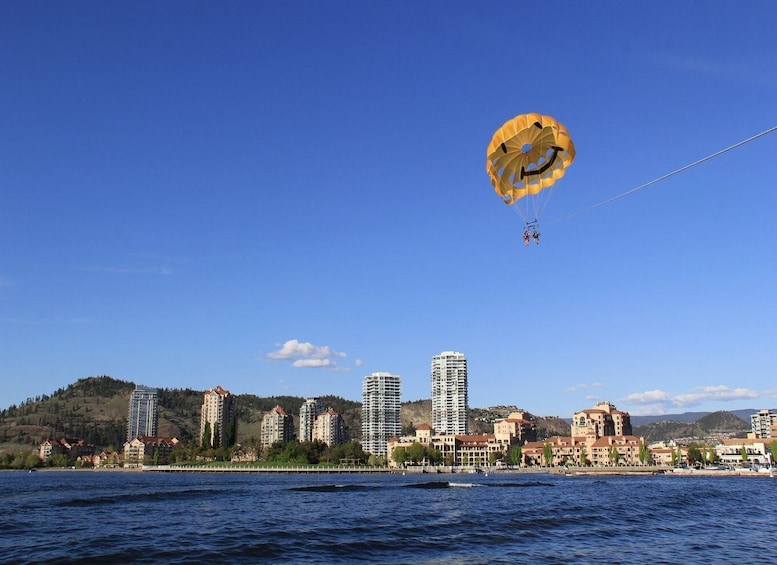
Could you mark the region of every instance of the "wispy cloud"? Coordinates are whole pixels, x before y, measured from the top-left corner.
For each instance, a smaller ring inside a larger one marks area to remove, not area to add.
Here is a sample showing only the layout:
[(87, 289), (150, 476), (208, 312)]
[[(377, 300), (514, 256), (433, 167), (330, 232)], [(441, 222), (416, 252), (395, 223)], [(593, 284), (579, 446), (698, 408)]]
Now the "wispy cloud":
[(335, 359), (346, 357), (346, 353), (336, 351), (329, 346), (320, 346), (307, 342), (301, 342), (296, 339), (291, 339), (282, 344), (277, 344), (278, 349), (267, 354), (267, 357), (271, 359), (291, 361), (292, 366), (298, 368), (327, 368), (335, 370), (343, 370), (343, 368), (339, 368)]
[(718, 58), (708, 58), (667, 51), (662, 52), (652, 51), (648, 57), (649, 61), (655, 66), (679, 71), (713, 79), (723, 81), (765, 86), (774, 86), (776, 81), (767, 73), (763, 73), (761, 68), (756, 65), (743, 65), (741, 61), (732, 59), (726, 60)]
[(674, 394), (657, 389), (629, 395), (619, 400), (625, 404), (641, 406), (637, 412), (647, 414), (659, 414), (666, 413), (669, 408), (690, 408), (708, 402), (728, 402), (746, 399), (755, 399), (765, 397), (775, 397), (774, 391), (766, 391), (760, 392), (745, 388), (733, 388), (723, 385), (717, 386), (708, 386), (692, 388), (690, 393)]
[(168, 276), (173, 274), (172, 270), (166, 267), (152, 267), (144, 268), (122, 267), (89, 267), (82, 270), (89, 272), (97, 272), (118, 274), (127, 275), (155, 275)]
[(596, 382), (590, 383), (577, 384), (570, 387), (566, 389), (566, 392), (574, 392), (580, 390), (584, 390), (598, 388), (602, 386), (602, 382)]
[(684, 394), (678, 395), (672, 398), (672, 403), (679, 407), (685, 407), (697, 405), (706, 401), (728, 401), (759, 398), (760, 394), (758, 392), (744, 388), (740, 388), (732, 389), (726, 386), (720, 386), (698, 387), (692, 390), (696, 391), (689, 394)]
[(87, 318), (64, 318), (42, 319), (5, 318), (0, 318), (0, 324), (8, 325), (27, 326), (67, 325), (90, 325), (95, 323), (95, 321)]

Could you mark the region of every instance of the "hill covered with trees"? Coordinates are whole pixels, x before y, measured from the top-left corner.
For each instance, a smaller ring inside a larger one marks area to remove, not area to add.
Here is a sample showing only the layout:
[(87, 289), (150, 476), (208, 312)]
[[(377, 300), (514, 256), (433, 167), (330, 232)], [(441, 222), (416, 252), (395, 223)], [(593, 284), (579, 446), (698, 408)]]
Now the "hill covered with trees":
[[(126, 439), (129, 398), (136, 384), (106, 376), (82, 378), (66, 388), (62, 388), (51, 394), (28, 399), (18, 406), (14, 405), (0, 411), (0, 450), (14, 450), (22, 446), (36, 446), (50, 438), (78, 438), (102, 448), (120, 448)], [(204, 390), (158, 388), (159, 405), (158, 435), (177, 438), (183, 441), (199, 438), (199, 422)], [(261, 398), (251, 394), (236, 395), (236, 406), (238, 413), (238, 442), (252, 444), (260, 437), (260, 423), (264, 413), (279, 405), (296, 419), (304, 398), (288, 396)], [(361, 439), (360, 403), (333, 396), (323, 396), (322, 401), (343, 417), (352, 438)]]

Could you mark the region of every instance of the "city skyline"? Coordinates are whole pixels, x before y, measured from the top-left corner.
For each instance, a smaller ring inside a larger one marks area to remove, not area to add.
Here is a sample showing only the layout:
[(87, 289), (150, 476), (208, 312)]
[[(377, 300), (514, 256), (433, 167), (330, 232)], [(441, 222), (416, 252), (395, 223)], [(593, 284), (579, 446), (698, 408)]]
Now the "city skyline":
[[(777, 67), (764, 63), (764, 54), (777, 52), (773, 2), (686, 4), (661, 0), (650, 4), (568, 2), (550, 19), (544, 6), (509, 5), (496, 13), (464, 2), (376, 4), (336, 3), (193, 5), (144, 4), (135, 10), (108, 3), (50, 4), (17, 2), (0, 5), (1, 67), (8, 86), (0, 94), (5, 114), (0, 150), (0, 378), (4, 383), (0, 406), (10, 406), (89, 376), (101, 375), (168, 388), (208, 389), (215, 382), (229, 383), (232, 392), (315, 397), (325, 393), (358, 400), (363, 376), (382, 371), (402, 376), (403, 401), (430, 397), (428, 357), (442, 350), (467, 352), (471, 406), (499, 405), (504, 397), (539, 414), (570, 414), (581, 404), (608, 399), (633, 415), (729, 410), (776, 404), (774, 345), (777, 341), (773, 211), (777, 204), (776, 132), (699, 162), (776, 125)], [(496, 194), (486, 169), (488, 143), (505, 122), (526, 112), (550, 116), (565, 126), (577, 152), (539, 219), (540, 244), (523, 245), (524, 220)]]

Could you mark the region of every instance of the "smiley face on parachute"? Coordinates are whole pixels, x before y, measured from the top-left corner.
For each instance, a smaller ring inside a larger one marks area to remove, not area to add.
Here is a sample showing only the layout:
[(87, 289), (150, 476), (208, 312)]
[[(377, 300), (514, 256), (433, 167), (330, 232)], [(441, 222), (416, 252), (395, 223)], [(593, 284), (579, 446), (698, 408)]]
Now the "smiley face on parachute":
[(527, 196), (534, 195), (551, 186), (564, 175), (566, 169), (572, 162), (575, 156), (575, 148), (565, 127), (550, 116), (532, 113), (519, 115), (508, 121), (496, 131), (488, 147), (486, 168), (495, 191), (506, 204), (510, 205)]

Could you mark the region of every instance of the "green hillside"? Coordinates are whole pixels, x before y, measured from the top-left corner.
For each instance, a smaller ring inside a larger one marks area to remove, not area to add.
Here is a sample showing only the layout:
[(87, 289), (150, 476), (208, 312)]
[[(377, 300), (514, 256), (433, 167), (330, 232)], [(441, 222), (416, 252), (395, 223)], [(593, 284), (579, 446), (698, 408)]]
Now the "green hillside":
[[(17, 406), (13, 405), (0, 411), (0, 452), (15, 452), (21, 447), (36, 446), (48, 438), (78, 438), (102, 448), (118, 448), (125, 442), (129, 398), (136, 384), (105, 376), (83, 378), (66, 388), (47, 395), (31, 398)], [(204, 391), (160, 388), (158, 392), (159, 403), (158, 435), (196, 441), (199, 437), (199, 419)], [(260, 437), (260, 424), (263, 414), (278, 405), (293, 416), (297, 427), (299, 410), (305, 398), (286, 396), (261, 398), (251, 394), (236, 395), (236, 405), (238, 413), (238, 442), (253, 443)], [(325, 396), (320, 399), (343, 417), (352, 439), (361, 440), (361, 420), (360, 403), (333, 396)]]

